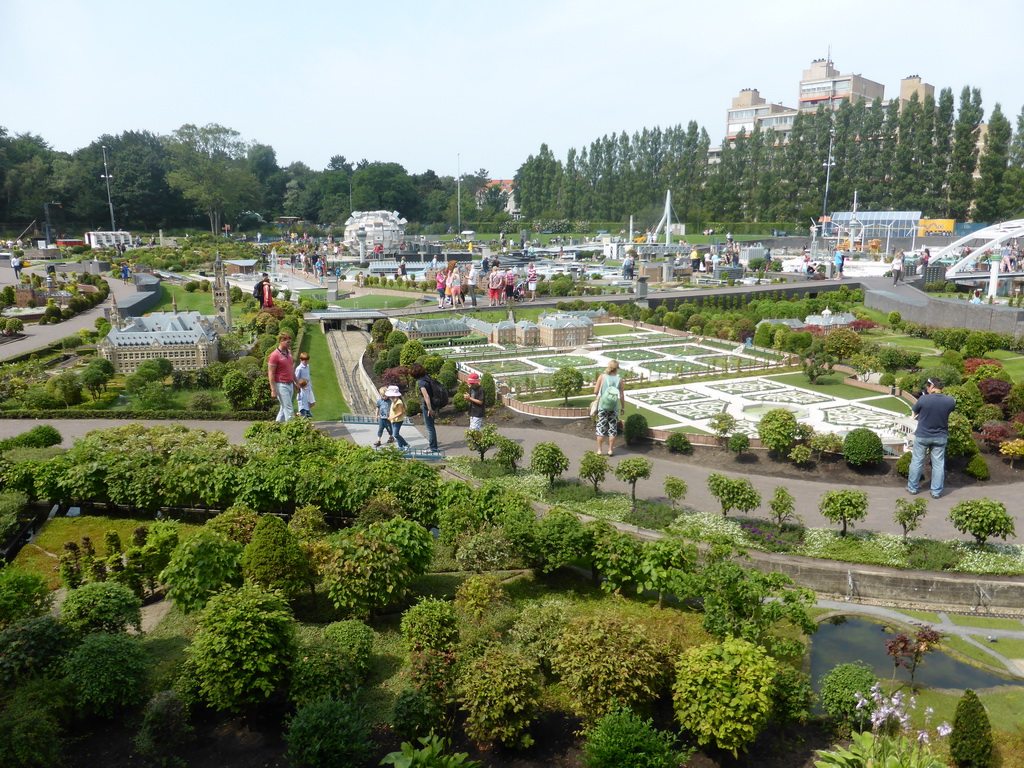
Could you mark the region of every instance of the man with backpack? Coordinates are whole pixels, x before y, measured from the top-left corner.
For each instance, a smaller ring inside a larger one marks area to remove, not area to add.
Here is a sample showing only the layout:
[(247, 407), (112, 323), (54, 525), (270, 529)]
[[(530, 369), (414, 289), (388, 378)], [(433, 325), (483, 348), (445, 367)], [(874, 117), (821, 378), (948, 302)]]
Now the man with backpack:
[(423, 364), (414, 364), (409, 369), (410, 375), (416, 379), (416, 385), (420, 396), (423, 419), (428, 441), (428, 446), (431, 451), (439, 451), (438, 443), (435, 425), (435, 418), (438, 411), (447, 404), (447, 391), (437, 380), (427, 374)]

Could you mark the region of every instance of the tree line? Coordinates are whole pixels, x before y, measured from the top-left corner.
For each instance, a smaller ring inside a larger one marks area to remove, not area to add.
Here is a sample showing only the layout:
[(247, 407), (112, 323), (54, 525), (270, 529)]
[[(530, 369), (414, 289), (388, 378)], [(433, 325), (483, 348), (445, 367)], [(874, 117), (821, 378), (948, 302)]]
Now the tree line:
[[(622, 222), (634, 214), (640, 226), (652, 225), (660, 216), (666, 189), (673, 191), (675, 218), (701, 230), (709, 222), (808, 222), (822, 214), (828, 174), (828, 210), (850, 210), (856, 192), (861, 210), (921, 210), (924, 216), (991, 222), (1015, 216), (1024, 208), (1024, 109), (1013, 126), (997, 102), (986, 118), (979, 89), (965, 85), (957, 101), (950, 87), (920, 99), (916, 93), (901, 111), (899, 101), (844, 103), (833, 113), (825, 109), (796, 116), (788, 142), (772, 130), (741, 132), (709, 159), (710, 136), (697, 122), (606, 135), (558, 160), (546, 143), (522, 163), (515, 175), (516, 202), (527, 221)], [(428, 171), (411, 174), (399, 163), (333, 156), (322, 171), (297, 161), (282, 167), (273, 146), (245, 139), (226, 126), (186, 124), (166, 136), (140, 130), (102, 136), (74, 153), (54, 151), (42, 136), (10, 133), (0, 125), (0, 228), (9, 231), (42, 219), (47, 207), (56, 232), (110, 227), (105, 175), (110, 175), (110, 195), (118, 227), (145, 230), (185, 226), (250, 230), (281, 215), (321, 224), (342, 224), (353, 210), (397, 210), (414, 225), (413, 231), (440, 232), (457, 223), (460, 206), (463, 221), (510, 231), (505, 192), (485, 186), (490, 177), (485, 168), (457, 179)]]

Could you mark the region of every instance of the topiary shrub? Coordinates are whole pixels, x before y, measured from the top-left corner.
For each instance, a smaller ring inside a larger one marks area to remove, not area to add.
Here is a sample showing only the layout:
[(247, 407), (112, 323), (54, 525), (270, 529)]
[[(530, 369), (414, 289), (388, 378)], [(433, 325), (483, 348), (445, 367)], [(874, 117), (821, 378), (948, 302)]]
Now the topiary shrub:
[(114, 633), (125, 632), (129, 625), (141, 630), (141, 601), (129, 587), (123, 584), (112, 582), (92, 582), (69, 591), (61, 607), (62, 618), (65, 624), (72, 632), (83, 635), (93, 632), (105, 632)]
[(8, 565), (0, 570), (0, 630), (20, 620), (43, 615), (49, 611), (55, 596), (48, 587), (45, 580), (42, 576)]
[(909, 477), (909, 471), (912, 459), (912, 452), (904, 452), (897, 461), (895, 467), (896, 472), (901, 476), (905, 478)]
[(135, 746), (138, 753), (159, 766), (182, 766), (186, 764), (180, 753), (193, 739), (194, 730), (188, 721), (189, 717), (188, 707), (179, 695), (173, 691), (167, 690), (156, 694), (146, 705), (141, 726), (135, 738)]
[(458, 616), (454, 605), (444, 600), (433, 598), (426, 598), (404, 612), (401, 621), (401, 632), (406, 648), (410, 653), (431, 650), (442, 652), (448, 652), (454, 649), (458, 641)]
[(239, 586), (242, 580), (241, 559), (243, 548), (239, 543), (230, 540), (213, 530), (208, 530), (208, 523), (199, 533), (178, 545), (172, 554), (168, 565), (161, 573), (159, 578), (168, 588), (168, 594), (178, 608), (187, 613), (201, 609), (215, 592), (225, 586)]
[(480, 621), (487, 610), (501, 602), (505, 596), (505, 592), (497, 578), (489, 574), (482, 574), (469, 577), (459, 585), (456, 593), (455, 602), (456, 607), (468, 614), (476, 621)]
[(849, 465), (855, 468), (868, 467), (873, 466), (881, 462), (884, 455), (884, 451), (880, 437), (874, 431), (862, 427), (850, 431), (846, 436), (843, 442), (843, 451), (844, 457)]
[(288, 596), (293, 596), (305, 589), (312, 589), (314, 582), (314, 573), (308, 557), (296, 537), (283, 520), (275, 515), (265, 515), (260, 518), (253, 531), (251, 540), (244, 548), (241, 561), (243, 577), (248, 582), (254, 583), (269, 589), (278, 589)]
[(958, 702), (954, 718), (953, 727), (949, 740), (950, 755), (958, 768), (986, 768), (992, 764), (993, 740), (990, 721), (984, 706), (972, 689), (966, 689)]
[(692, 453), (693, 449), (692, 445), (685, 433), (679, 432), (672, 432), (665, 441), (666, 448), (673, 453), (688, 454)]
[(66, 666), (66, 678), (71, 685), (77, 707), (82, 713), (106, 717), (112, 717), (141, 699), (145, 677), (149, 664), (148, 654), (138, 639), (124, 634), (113, 634), (98, 632), (86, 637), (78, 648), (71, 654)]
[(501, 645), (494, 645), (466, 664), (460, 679), (458, 689), (463, 709), (467, 715), (464, 726), (467, 735), (480, 746), (487, 747), (497, 743), (507, 746), (530, 747), (534, 740), (525, 732), (533, 720), (542, 686), (538, 663), (519, 650)]
[(221, 534), (225, 538), (243, 545), (250, 543), (254, 529), (261, 518), (253, 509), (244, 504), (236, 504), (207, 521), (205, 529)]
[(583, 760), (587, 768), (620, 768), (625, 765), (634, 768), (674, 768), (686, 761), (687, 755), (673, 749), (673, 736), (656, 728), (651, 720), (645, 720), (627, 708), (617, 707), (600, 719), (586, 735), (583, 750)]
[[(858, 663), (837, 664), (821, 679), (820, 703), (826, 713), (846, 728), (859, 728), (866, 727), (874, 707), (870, 689), (878, 681), (873, 671), (865, 665)], [(859, 706), (858, 693), (868, 702), (863, 706)]]
[(300, 707), (322, 699), (339, 699), (354, 693), (358, 687), (360, 680), (355, 670), (347, 665), (348, 658), (332, 643), (322, 638), (305, 644), (299, 648), (295, 661), (292, 666), (289, 698), (295, 705)]
[(661, 654), (654, 642), (641, 628), (612, 617), (584, 617), (570, 622), (556, 645), (552, 660), (552, 670), (559, 676), (574, 710), (582, 716), (596, 720), (619, 704), (627, 706), (642, 705), (653, 701), (663, 689), (666, 677)]
[(963, 471), (969, 476), (981, 481), (990, 479), (990, 471), (985, 457), (980, 453), (974, 455), (968, 462)]
[(287, 721), (285, 735), (288, 746), (287, 754), (291, 764), (305, 768), (360, 768), (370, 756), (372, 745), (369, 728), (362, 710), (351, 698), (341, 699), (325, 699), (311, 703), (301, 708)]
[(40, 616), (22, 620), (9, 626), (0, 633), (0, 685), (8, 685), (28, 678), (49, 674), (59, 668), (70, 647), (68, 634), (64, 626), (54, 616)]
[(363, 680), (369, 670), (374, 640), (374, 630), (360, 620), (351, 619), (331, 623), (325, 627), (323, 633), (324, 640), (332, 645), (341, 656), (340, 663), (349, 668), (357, 680)]
[(636, 413), (629, 415), (625, 420), (624, 431), (624, 440), (627, 445), (633, 445), (641, 440), (648, 438), (649, 428), (646, 418), (641, 414)]

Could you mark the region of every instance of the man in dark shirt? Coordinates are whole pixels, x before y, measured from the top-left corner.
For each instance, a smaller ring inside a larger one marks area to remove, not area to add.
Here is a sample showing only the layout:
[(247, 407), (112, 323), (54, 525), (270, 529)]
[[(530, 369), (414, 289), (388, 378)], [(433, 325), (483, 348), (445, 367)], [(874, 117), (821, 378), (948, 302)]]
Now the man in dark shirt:
[(918, 421), (914, 439), (912, 457), (908, 478), (907, 491), (912, 494), (918, 493), (926, 453), (930, 451), (932, 468), (931, 479), (931, 497), (937, 499), (941, 497), (944, 486), (944, 475), (945, 453), (948, 436), (948, 420), (956, 405), (955, 398), (942, 393), (943, 383), (940, 379), (933, 377), (927, 380), (925, 391), (915, 404), (912, 409)]

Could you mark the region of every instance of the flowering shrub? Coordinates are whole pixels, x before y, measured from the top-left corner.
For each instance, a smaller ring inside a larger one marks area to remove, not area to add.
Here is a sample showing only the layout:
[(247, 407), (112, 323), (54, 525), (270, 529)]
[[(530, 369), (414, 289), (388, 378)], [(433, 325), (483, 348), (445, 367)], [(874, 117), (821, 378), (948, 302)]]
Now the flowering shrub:
[(732, 544), (739, 546), (752, 546), (752, 543), (745, 534), (738, 521), (718, 515), (709, 513), (697, 513), (690, 515), (680, 516), (669, 528), (669, 533), (685, 538), (693, 540)]

